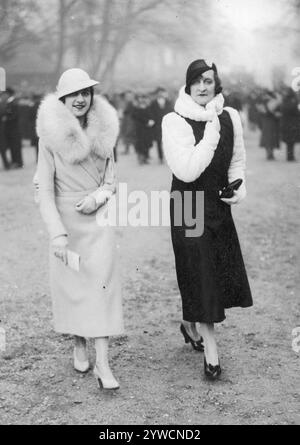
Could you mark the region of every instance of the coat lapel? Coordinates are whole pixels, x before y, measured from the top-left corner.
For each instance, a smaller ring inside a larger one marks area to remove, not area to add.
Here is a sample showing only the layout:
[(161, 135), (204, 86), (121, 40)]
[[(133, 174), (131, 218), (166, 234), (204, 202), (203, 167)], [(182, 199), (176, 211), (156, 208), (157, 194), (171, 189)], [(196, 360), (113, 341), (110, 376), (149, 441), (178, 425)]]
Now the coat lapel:
[(83, 161), (79, 163), (80, 167), (92, 178), (94, 179), (98, 187), (99, 187), (101, 182), (101, 178), (95, 162), (90, 158), (92, 157), (89, 157)]

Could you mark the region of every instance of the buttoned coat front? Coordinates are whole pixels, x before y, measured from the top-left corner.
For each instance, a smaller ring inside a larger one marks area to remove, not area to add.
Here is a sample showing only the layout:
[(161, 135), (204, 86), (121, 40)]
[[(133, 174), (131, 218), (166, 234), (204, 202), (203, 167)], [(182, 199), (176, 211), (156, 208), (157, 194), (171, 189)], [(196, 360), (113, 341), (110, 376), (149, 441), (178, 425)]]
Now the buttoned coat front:
[(42, 217), (48, 229), (50, 240), (61, 235), (68, 235), (68, 249), (80, 255), (80, 270), (75, 271), (54, 256), (50, 245), (50, 282), (53, 307), (54, 325), (56, 331), (86, 337), (99, 337), (123, 334), (122, 300), (120, 278), (117, 262), (117, 255), (114, 228), (100, 226), (97, 222), (96, 213), (88, 214), (79, 213), (75, 208), (76, 203), (89, 194), (96, 194), (104, 190), (115, 191), (115, 171), (113, 157), (113, 149), (118, 133), (118, 121), (116, 112), (103, 97), (95, 96), (93, 105), (87, 116), (87, 126), (85, 130), (80, 127), (79, 122), (55, 95), (50, 95), (41, 103), (37, 120), (37, 132), (40, 138), (37, 175), (39, 186), (39, 204)]

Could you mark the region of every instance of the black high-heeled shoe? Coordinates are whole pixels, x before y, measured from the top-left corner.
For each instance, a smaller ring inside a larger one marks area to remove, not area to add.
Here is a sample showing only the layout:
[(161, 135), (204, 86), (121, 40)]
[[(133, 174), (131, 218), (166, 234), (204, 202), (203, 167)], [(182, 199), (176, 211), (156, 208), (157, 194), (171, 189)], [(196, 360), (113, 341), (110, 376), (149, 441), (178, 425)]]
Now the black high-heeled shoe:
[(98, 385), (100, 390), (104, 390), (115, 391), (119, 389), (120, 388), (118, 384), (118, 386), (112, 386), (108, 385), (108, 386), (103, 383), (103, 379), (102, 379), (99, 377), (97, 377), (97, 379)]
[(191, 343), (192, 347), (197, 351), (203, 352), (204, 350), (203, 338), (201, 336), (200, 340), (196, 341), (191, 338), (187, 332), (183, 324), (180, 325), (180, 330), (184, 337), (185, 341), (185, 343)]
[(105, 379), (104, 377), (100, 376), (100, 374), (96, 366), (95, 367), (93, 371), (93, 372), (98, 384), (100, 391), (101, 389), (105, 390), (109, 390), (114, 391), (119, 389), (120, 387), (117, 381), (113, 378), (113, 380), (109, 379)]
[(221, 372), (220, 362), (218, 362), (218, 364), (214, 366), (206, 362), (206, 358), (204, 355), (204, 370), (206, 377), (207, 377), (212, 380), (215, 380), (220, 376)]

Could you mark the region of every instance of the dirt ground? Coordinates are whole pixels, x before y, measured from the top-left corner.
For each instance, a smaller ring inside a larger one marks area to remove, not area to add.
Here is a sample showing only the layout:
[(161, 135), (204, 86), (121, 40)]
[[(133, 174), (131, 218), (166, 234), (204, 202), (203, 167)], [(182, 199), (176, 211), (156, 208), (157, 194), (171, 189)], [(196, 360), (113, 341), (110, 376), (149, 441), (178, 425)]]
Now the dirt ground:
[[(22, 171), (0, 171), (0, 219), (1, 235), (0, 304), (1, 324), (6, 332), (6, 350), (0, 354), (0, 424), (89, 424), (108, 425), (153, 424), (192, 425), (217, 424), (300, 424), (300, 355), (292, 350), (292, 329), (300, 325), (299, 274), (300, 179), (298, 163), (286, 163), (284, 150), (276, 152), (276, 162), (266, 162), (264, 151), (258, 147), (258, 134), (246, 134), (248, 161), (248, 199), (233, 210), (254, 298), (254, 308), (228, 310), (226, 321), (216, 327), (223, 374), (218, 382), (207, 382), (203, 375), (203, 355), (184, 343), (179, 328), (181, 316), (181, 302), (176, 281), (169, 228), (119, 228), (117, 232), (123, 274), (126, 335), (111, 340), (111, 365), (122, 387), (117, 393), (109, 394), (99, 391), (91, 371), (82, 377), (72, 368), (72, 337), (55, 334), (52, 328), (47, 264), (48, 254), (46, 231), (32, 197), (31, 181), (35, 167), (33, 150), (29, 147), (24, 149), (26, 165)], [(138, 167), (134, 154), (119, 156), (118, 169), (119, 181), (128, 183), (129, 190), (169, 190), (170, 174), (166, 166), (158, 164), (156, 153), (153, 148), (151, 165)], [(95, 358), (92, 342), (88, 344), (93, 364)], [(299, 146), (296, 154), (300, 161)]]

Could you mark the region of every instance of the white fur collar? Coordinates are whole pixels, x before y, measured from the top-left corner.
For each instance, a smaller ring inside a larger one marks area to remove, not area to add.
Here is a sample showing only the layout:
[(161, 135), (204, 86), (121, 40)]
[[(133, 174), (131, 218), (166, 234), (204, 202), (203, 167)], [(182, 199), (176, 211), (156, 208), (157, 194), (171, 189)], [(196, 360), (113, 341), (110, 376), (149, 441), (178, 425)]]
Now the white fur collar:
[(116, 142), (119, 130), (119, 123), (116, 111), (105, 99), (99, 96), (94, 96), (94, 103), (87, 116), (87, 128), (83, 130), (80, 125), (78, 120), (54, 94), (50, 94), (44, 99), (39, 108), (36, 127), (38, 136), (42, 139), (45, 145), (52, 151), (60, 153), (64, 159), (71, 163), (80, 163), (92, 153), (99, 157), (104, 158), (109, 157)]
[(174, 109), (177, 113), (184, 117), (197, 121), (212, 121), (214, 113), (221, 114), (223, 110), (224, 101), (224, 97), (221, 93), (217, 95), (204, 107), (199, 105), (194, 101), (190, 95), (185, 92), (185, 85), (180, 89), (178, 98), (176, 101)]

